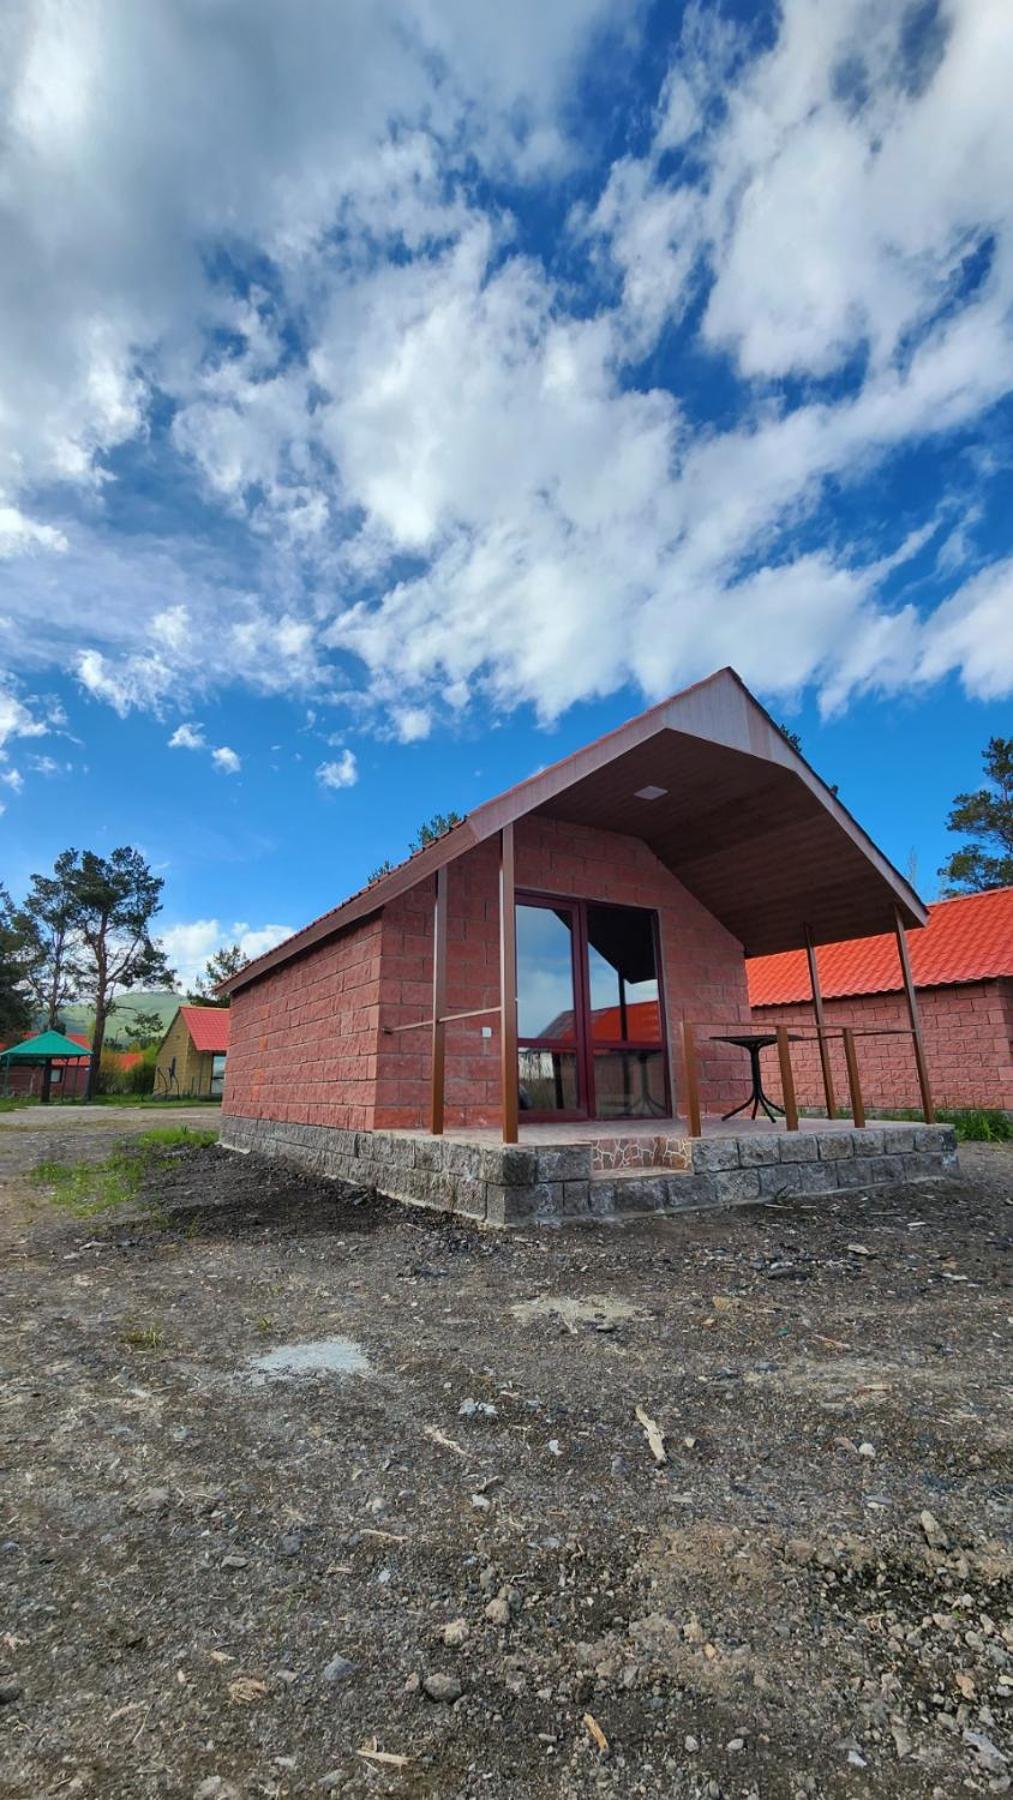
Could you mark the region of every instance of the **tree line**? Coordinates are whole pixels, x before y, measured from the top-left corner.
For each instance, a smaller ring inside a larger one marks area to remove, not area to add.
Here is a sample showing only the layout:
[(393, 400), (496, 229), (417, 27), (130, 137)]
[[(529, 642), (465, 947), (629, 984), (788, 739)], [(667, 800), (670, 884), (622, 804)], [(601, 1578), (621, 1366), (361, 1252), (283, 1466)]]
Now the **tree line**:
[[(50, 874), (33, 874), (25, 899), (18, 905), (0, 884), (0, 1041), (22, 1038), (33, 1029), (60, 1029), (65, 1007), (82, 1000), (93, 1009), (92, 1055), (87, 1092), (90, 1099), (95, 1090), (109, 1016), (118, 995), (129, 989), (175, 991), (178, 978), (152, 928), (161, 907), (163, 883), (136, 849), (124, 845), (105, 857), (91, 851), (67, 850), (57, 857)], [(213, 987), (241, 966), (245, 959), (238, 945), (216, 950), (185, 999), (194, 1004), (221, 1005)], [(125, 1035), (140, 1048), (162, 1036), (161, 1015), (138, 1010)]]

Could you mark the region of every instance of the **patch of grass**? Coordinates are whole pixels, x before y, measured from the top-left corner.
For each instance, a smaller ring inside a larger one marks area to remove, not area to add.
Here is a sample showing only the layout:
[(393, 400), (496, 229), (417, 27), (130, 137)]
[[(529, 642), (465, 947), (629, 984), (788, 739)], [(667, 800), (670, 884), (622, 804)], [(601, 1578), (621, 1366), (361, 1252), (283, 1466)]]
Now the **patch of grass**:
[(36, 1096), (23, 1096), (9, 1095), (0, 1097), (0, 1113), (12, 1112), (40, 1104)]
[(186, 1125), (155, 1127), (138, 1134), (132, 1142), (140, 1147), (163, 1148), (181, 1147), (198, 1148), (210, 1147), (217, 1141), (218, 1131), (211, 1128), (193, 1128)]
[(937, 1115), (939, 1122), (953, 1124), (958, 1139), (964, 1141), (1013, 1141), (1013, 1119), (1008, 1112), (997, 1109), (977, 1107), (958, 1109), (940, 1109)]
[[(1013, 1141), (1013, 1116), (1000, 1109), (981, 1107), (949, 1108), (942, 1107), (936, 1110), (936, 1123), (952, 1125), (959, 1141)], [(888, 1112), (877, 1109), (875, 1116), (870, 1112), (869, 1117), (885, 1118), (916, 1123), (924, 1123), (921, 1110), (910, 1108), (897, 1108)]]
[(153, 1325), (147, 1326), (134, 1325), (127, 1328), (120, 1336), (120, 1341), (124, 1346), (135, 1349), (152, 1351), (161, 1348), (165, 1341), (164, 1332), (158, 1327)]
[[(936, 1111), (936, 1123), (953, 1125), (958, 1141), (1013, 1142), (1013, 1115), (1000, 1109), (979, 1106), (958, 1108), (939, 1107)], [(906, 1107), (888, 1108), (867, 1108), (867, 1119), (871, 1124), (879, 1121), (925, 1123), (921, 1109)], [(818, 1119), (824, 1115), (814, 1108), (799, 1109), (808, 1118)], [(852, 1116), (847, 1109), (839, 1106), (836, 1110), (836, 1118), (846, 1120)]]
[(145, 1160), (139, 1156), (117, 1152), (98, 1163), (65, 1163), (47, 1160), (36, 1167), (31, 1178), (35, 1184), (50, 1189), (53, 1203), (79, 1217), (88, 1217), (112, 1207), (125, 1204), (136, 1197), (145, 1171)]
[[(53, 1203), (81, 1219), (135, 1201), (154, 1161), (166, 1150), (183, 1147), (196, 1149), (210, 1146), (218, 1140), (216, 1131), (178, 1126), (151, 1129), (123, 1143), (102, 1161), (70, 1163), (47, 1161), (37, 1166), (31, 1177), (36, 1185), (48, 1188)], [(167, 1225), (168, 1219), (155, 1201), (151, 1210), (157, 1221)]]

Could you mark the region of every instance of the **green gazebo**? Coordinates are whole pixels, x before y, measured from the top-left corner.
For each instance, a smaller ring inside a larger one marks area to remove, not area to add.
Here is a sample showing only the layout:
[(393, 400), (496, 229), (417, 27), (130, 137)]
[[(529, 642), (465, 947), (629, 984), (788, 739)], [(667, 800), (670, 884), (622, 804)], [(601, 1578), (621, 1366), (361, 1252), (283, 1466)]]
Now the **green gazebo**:
[(49, 1103), (51, 1096), (53, 1062), (64, 1065), (72, 1061), (78, 1064), (89, 1061), (91, 1056), (90, 1047), (84, 1047), (55, 1030), (49, 1030), (0, 1052), (0, 1066), (5, 1072), (5, 1088), (7, 1072), (12, 1068), (43, 1067), (40, 1102)]

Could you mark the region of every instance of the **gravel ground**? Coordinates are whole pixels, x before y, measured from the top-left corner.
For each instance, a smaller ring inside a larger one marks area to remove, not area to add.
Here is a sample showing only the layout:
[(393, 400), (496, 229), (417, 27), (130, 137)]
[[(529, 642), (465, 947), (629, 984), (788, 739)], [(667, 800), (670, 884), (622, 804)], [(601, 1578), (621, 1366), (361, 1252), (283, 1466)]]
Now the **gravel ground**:
[[(33, 1132), (0, 1122), (6, 1232), (0, 1291), (0, 1794), (195, 1799), (309, 1795), (789, 1797), (952, 1796), (1010, 1789), (1003, 1715), (1013, 1688), (1008, 1276), (1013, 1156), (1006, 1148), (965, 1148), (961, 1179), (807, 1204), (785, 1203), (641, 1224), (497, 1236), (221, 1150), (169, 1152), (152, 1171), (145, 1210), (75, 1222), (22, 1181)], [(258, 1372), (264, 1354), (318, 1344), (326, 1372)], [(661, 1464), (637, 1409), (664, 1434)]]

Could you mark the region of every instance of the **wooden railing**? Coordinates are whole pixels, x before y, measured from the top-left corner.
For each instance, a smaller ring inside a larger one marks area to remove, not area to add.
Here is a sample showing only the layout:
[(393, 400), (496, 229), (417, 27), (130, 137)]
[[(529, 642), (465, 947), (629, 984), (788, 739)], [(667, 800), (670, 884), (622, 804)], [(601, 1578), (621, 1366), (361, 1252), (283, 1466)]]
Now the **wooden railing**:
[(799, 1114), (791, 1048), (793, 1041), (817, 1041), (828, 1104), (828, 1117), (836, 1117), (830, 1073), (829, 1047), (832, 1039), (841, 1038), (853, 1121), (858, 1128), (865, 1127), (867, 1114), (862, 1091), (856, 1040), (868, 1037), (899, 1036), (912, 1040), (925, 1122), (934, 1123), (935, 1116), (919, 1033), (913, 1026), (871, 1027), (836, 1023), (832, 1026), (776, 1025), (767, 1030), (748, 1021), (738, 1020), (728, 1024), (704, 1024), (684, 1020), (681, 1027), (684, 1089), (687, 1119), (691, 1138), (703, 1135), (700, 1096), (699, 1049), (701, 1033), (714, 1042), (721, 1042), (724, 1032), (741, 1036), (773, 1037), (776, 1043), (786, 1130), (799, 1130)]

